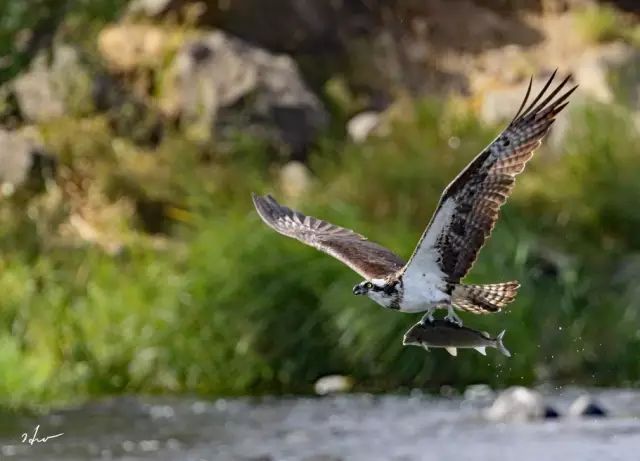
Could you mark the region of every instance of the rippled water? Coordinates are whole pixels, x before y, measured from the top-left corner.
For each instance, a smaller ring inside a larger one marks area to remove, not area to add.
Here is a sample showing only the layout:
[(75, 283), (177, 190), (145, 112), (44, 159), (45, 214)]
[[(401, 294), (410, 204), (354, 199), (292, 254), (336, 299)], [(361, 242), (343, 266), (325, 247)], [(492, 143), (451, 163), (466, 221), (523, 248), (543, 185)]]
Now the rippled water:
[[(136, 397), (118, 398), (54, 412), (45, 416), (23, 416), (0, 422), (1, 460), (58, 460), (63, 461), (108, 459), (123, 460), (247, 460), (260, 461), (417, 460), (505, 460), (532, 461), (561, 460), (636, 461), (640, 459), (640, 391), (608, 390), (591, 393), (612, 413), (610, 417), (602, 419), (584, 419), (566, 418), (528, 423), (488, 423), (481, 418), (481, 408), (489, 402), (459, 398), (430, 397), (425, 395), (401, 396), (348, 395), (320, 398), (223, 399), (211, 401), (182, 398), (152, 398)], [(562, 414), (580, 392), (576, 390), (549, 394), (548, 399)], [(31, 446), (20, 443), (21, 433), (28, 432), (30, 436), (39, 423), (39, 438), (63, 432), (63, 436)]]

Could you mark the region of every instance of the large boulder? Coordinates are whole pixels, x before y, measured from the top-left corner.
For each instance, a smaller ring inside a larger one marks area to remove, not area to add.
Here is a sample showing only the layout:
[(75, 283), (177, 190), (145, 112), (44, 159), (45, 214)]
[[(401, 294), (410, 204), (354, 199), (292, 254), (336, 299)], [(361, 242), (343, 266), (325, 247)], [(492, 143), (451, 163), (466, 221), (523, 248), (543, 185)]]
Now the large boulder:
[(183, 45), (177, 54), (172, 72), (173, 78), (163, 106), (169, 112), (179, 116), (188, 132), (205, 137), (234, 135), (239, 132), (253, 134), (268, 141), (293, 159), (302, 159), (320, 131), (326, 126), (328, 118), (327, 113), (318, 99), (304, 82), (294, 61), (288, 56), (273, 54), (219, 31), (215, 31)]
[(2, 195), (10, 195), (17, 188), (25, 184), (31, 179), (39, 180), (46, 176), (52, 176), (55, 169), (55, 159), (47, 153), (44, 147), (35, 140), (16, 131), (9, 131), (0, 129), (0, 187)]
[(164, 17), (177, 17), (200, 26), (211, 28), (220, 28), (260, 46), (285, 52), (312, 51), (326, 50), (339, 44), (341, 37), (340, 32), (356, 21), (361, 25), (363, 20), (362, 15), (370, 12), (360, 1), (348, 1), (330, 2), (307, 0), (270, 0), (266, 8), (264, 0), (241, 0), (209, 2), (203, 2), (199, 0), (133, 0), (129, 5), (127, 13), (132, 18), (147, 17), (158, 19)]

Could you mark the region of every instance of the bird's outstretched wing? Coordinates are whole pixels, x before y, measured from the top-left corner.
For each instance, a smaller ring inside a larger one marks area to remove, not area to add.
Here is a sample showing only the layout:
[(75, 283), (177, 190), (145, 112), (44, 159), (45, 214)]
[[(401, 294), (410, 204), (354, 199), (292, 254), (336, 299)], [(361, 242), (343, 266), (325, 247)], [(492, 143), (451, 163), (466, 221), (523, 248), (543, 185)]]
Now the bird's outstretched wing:
[(568, 104), (567, 99), (577, 86), (562, 92), (571, 76), (566, 77), (550, 94), (546, 94), (555, 76), (555, 71), (542, 90), (526, 108), (532, 85), (530, 81), (525, 97), (515, 117), (503, 132), (472, 161), (445, 189), (434, 214), (403, 271), (406, 276), (415, 275), (419, 277), (428, 272), (439, 274), (449, 283), (457, 283), (471, 268), (479, 251), (490, 234), (499, 216), (499, 209), (506, 201), (513, 187), (516, 175), (522, 171), (554, 121), (556, 115)]
[(310, 216), (305, 215), (281, 205), (271, 195), (259, 196), (252, 194), (253, 202), (259, 215), (267, 225), (283, 235), (296, 239), (336, 258), (367, 279), (382, 278), (397, 271), (403, 267), (404, 261), (391, 251), (373, 242), (369, 241), (365, 237), (350, 230)]

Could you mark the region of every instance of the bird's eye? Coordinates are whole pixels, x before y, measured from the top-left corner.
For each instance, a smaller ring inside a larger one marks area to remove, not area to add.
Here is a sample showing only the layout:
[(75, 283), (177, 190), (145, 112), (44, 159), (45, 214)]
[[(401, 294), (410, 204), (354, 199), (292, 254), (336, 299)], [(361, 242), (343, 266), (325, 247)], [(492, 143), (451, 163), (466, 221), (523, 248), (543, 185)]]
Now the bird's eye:
[(365, 285), (366, 290), (367, 289), (371, 289), (373, 288), (373, 284), (371, 282), (367, 282)]

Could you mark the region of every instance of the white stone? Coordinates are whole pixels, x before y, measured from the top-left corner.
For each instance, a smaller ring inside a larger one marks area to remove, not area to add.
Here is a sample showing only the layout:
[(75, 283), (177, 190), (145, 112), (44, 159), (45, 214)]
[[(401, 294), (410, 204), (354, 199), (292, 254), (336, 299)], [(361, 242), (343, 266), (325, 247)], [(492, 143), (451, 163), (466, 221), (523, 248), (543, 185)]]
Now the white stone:
[(485, 412), (485, 417), (489, 420), (499, 422), (524, 422), (543, 418), (545, 414), (545, 408), (542, 396), (539, 392), (520, 386), (515, 386), (505, 390), (498, 396), (490, 407)]
[(280, 172), (280, 186), (285, 196), (294, 202), (303, 196), (309, 188), (311, 180), (309, 170), (303, 163), (296, 161), (291, 161), (283, 166)]
[(347, 132), (352, 140), (357, 143), (364, 142), (379, 125), (381, 121), (380, 113), (373, 111), (366, 111), (353, 116), (347, 123)]
[(315, 392), (319, 395), (325, 395), (350, 391), (353, 385), (353, 381), (351, 377), (340, 375), (327, 375), (317, 380), (314, 386)]

